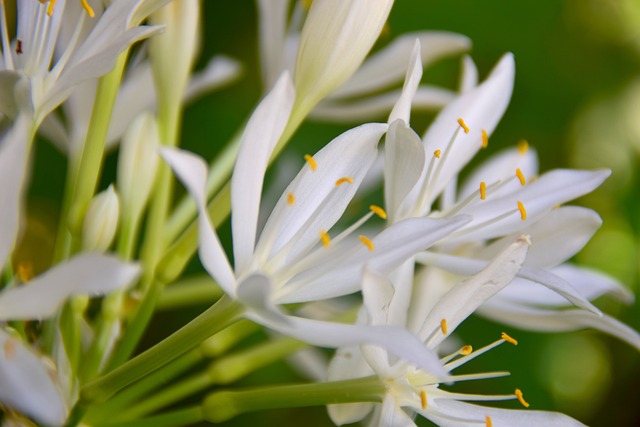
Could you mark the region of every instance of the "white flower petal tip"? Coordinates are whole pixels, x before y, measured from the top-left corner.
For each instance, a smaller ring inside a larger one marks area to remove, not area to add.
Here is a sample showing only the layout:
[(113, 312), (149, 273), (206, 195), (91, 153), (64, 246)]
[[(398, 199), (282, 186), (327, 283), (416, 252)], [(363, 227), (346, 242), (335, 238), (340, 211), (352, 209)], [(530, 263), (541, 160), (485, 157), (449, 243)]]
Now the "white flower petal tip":
[(422, 64), (420, 57), (420, 53), (421, 49), (420, 44), (420, 40), (416, 39), (414, 47), (410, 58), (406, 76), (401, 95), (391, 112), (387, 123), (392, 123), (397, 120), (401, 120), (408, 124), (409, 122), (412, 103), (416, 93), (423, 73)]
[(81, 295), (99, 296), (123, 289), (135, 282), (141, 273), (141, 269), (139, 265), (122, 261), (113, 256), (88, 253), (77, 256), (62, 264), (56, 266), (40, 276), (23, 285), (5, 290), (0, 295), (0, 320), (34, 320), (46, 318), (52, 316), (63, 302), (70, 296)]
[(529, 235), (520, 235), (517, 240), (519, 242), (521, 242), (527, 244), (527, 246), (531, 246), (532, 243), (531, 238)]

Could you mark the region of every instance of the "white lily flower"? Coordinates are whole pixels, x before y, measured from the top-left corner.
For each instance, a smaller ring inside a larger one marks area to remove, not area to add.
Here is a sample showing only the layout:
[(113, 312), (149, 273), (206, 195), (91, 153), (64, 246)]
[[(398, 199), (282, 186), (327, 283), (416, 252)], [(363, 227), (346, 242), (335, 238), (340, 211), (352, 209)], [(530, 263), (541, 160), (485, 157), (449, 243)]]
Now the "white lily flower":
[[(380, 348), (365, 346), (343, 348), (338, 351), (330, 366), (329, 379), (334, 380), (377, 375), (385, 386), (385, 395), (381, 404), (364, 403), (329, 406), (329, 413), (333, 421), (339, 425), (360, 421), (370, 414), (369, 426), (415, 426), (413, 419), (417, 413), (440, 426), (507, 425), (530, 426), (545, 425), (578, 426), (583, 424), (561, 414), (538, 411), (496, 409), (470, 404), (465, 401), (491, 401), (517, 399), (525, 406), (529, 406), (519, 390), (509, 395), (488, 395), (468, 394), (446, 391), (441, 388), (441, 382), (430, 373), (403, 361), (396, 361)], [(414, 327), (407, 326), (409, 330), (417, 334), (427, 347), (435, 351), (457, 326), (487, 300), (509, 284), (524, 261), (530, 242), (524, 235), (496, 256), (486, 268), (477, 274), (459, 283), (444, 295), (434, 307), (427, 311), (420, 309), (424, 316)], [(394, 283), (370, 269), (366, 269), (363, 286), (364, 304), (360, 319), (374, 325), (395, 324), (404, 320), (399, 318), (400, 312), (392, 310), (394, 298), (398, 298), (400, 289), (408, 283)], [(475, 351), (468, 345), (440, 359), (449, 373), (448, 383), (494, 378), (508, 375), (508, 372), (496, 372), (456, 375), (452, 371), (505, 342), (518, 343), (503, 332), (502, 338), (491, 344)], [(412, 300), (411, 308), (421, 300)]]
[(313, 156), (306, 156), (307, 163), (281, 196), (256, 243), (258, 214), (264, 175), (270, 156), (288, 120), (295, 94), (288, 75), (284, 74), (267, 97), (259, 104), (247, 125), (231, 181), (232, 227), (235, 268), (231, 267), (208, 218), (205, 202), (206, 164), (198, 156), (175, 149), (163, 149), (162, 155), (194, 198), (199, 210), (199, 256), (205, 268), (230, 297), (242, 303), (246, 309), (246, 316), (259, 323), (283, 333), (316, 345), (335, 347), (349, 343), (375, 343), (391, 347), (398, 355), (439, 369), (435, 362), (413, 338), (397, 328), (372, 329), (365, 327), (329, 323), (285, 315), (278, 306), (282, 304), (313, 301), (345, 295), (359, 291), (361, 269), (368, 262), (380, 271), (388, 273), (409, 257), (460, 227), (467, 219), (459, 218), (446, 220), (416, 219), (401, 222), (372, 238), (361, 236), (358, 243), (347, 238), (376, 213), (384, 217), (384, 211), (376, 207), (353, 225), (332, 238), (328, 234), (341, 216), (377, 155), (377, 142), (387, 129), (387, 124), (367, 124), (345, 132)]

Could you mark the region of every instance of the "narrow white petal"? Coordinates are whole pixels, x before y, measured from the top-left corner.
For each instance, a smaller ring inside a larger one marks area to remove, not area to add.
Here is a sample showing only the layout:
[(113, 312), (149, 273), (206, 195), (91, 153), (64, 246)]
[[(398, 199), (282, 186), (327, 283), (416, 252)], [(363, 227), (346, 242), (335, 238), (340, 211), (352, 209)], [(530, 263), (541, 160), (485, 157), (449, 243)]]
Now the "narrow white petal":
[(67, 415), (67, 407), (59, 385), (54, 382), (52, 373), (47, 368), (44, 362), (18, 339), (9, 335), (0, 329), (0, 389), (0, 402), (23, 413), (39, 423), (46, 425), (63, 425)]
[(410, 120), (411, 107), (413, 98), (415, 95), (422, 76), (422, 64), (420, 58), (420, 42), (417, 38), (410, 59), (401, 95), (391, 111), (388, 122), (390, 124), (397, 120), (402, 120), (404, 123), (409, 124)]
[(478, 71), (476, 66), (474, 62), (470, 56), (464, 55), (462, 61), (462, 69), (460, 83), (459, 85), (461, 94), (467, 92), (474, 88), (478, 85)]
[(362, 275), (362, 283), (363, 305), (368, 315), (369, 324), (374, 325), (387, 325), (390, 305), (395, 293), (394, 287), (390, 280), (386, 277), (365, 266)]
[(60, 305), (69, 297), (75, 295), (88, 295), (92, 296), (103, 295), (125, 288), (135, 282), (140, 273), (140, 268), (137, 264), (127, 263), (112, 256), (103, 255), (92, 253), (77, 255), (64, 263), (57, 265), (43, 274), (23, 285), (11, 288), (0, 293), (0, 320), (23, 320), (42, 319), (52, 316)]
[(433, 349), (456, 329), (458, 325), (474, 312), (484, 303), (507, 285), (515, 276), (524, 261), (530, 243), (527, 237), (522, 237), (492, 260), (487, 267), (475, 275), (457, 284), (446, 294), (442, 298), (429, 314), (423, 323), (419, 336), (425, 339), (440, 326), (443, 319), (447, 322), (446, 333), (437, 333), (428, 345)]
[(198, 250), (202, 264), (208, 272), (225, 291), (230, 296), (235, 297), (235, 277), (228, 260), (209, 218), (206, 206), (206, 195), (207, 165), (201, 157), (187, 151), (171, 148), (162, 148), (161, 154), (188, 191), (195, 201), (198, 208), (199, 241)]
[(272, 153), (289, 119), (295, 96), (293, 86), (288, 73), (284, 72), (272, 90), (258, 105), (249, 120), (245, 128), (231, 180), (232, 231), (235, 268), (238, 273), (245, 270), (250, 264), (253, 256), (260, 203), (264, 177)]
[(263, 84), (264, 91), (269, 90), (274, 84), (279, 74), (284, 71), (285, 57), (284, 51), (287, 22), (287, 18), (290, 0), (257, 0), (259, 24), (259, 34), (260, 60)]
[(379, 417), (379, 423), (375, 423), (371, 425), (376, 425), (388, 427), (415, 427), (415, 423), (397, 403), (391, 394), (387, 394), (384, 398)]

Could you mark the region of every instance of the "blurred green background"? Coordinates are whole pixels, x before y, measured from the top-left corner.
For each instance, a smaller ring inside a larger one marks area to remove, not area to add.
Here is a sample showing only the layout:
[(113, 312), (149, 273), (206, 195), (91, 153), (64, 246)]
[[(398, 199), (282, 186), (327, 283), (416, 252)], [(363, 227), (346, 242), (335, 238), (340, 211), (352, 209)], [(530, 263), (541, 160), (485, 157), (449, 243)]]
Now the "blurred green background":
[[(478, 156), (477, 162), (525, 137), (539, 153), (542, 171), (558, 167), (613, 168), (613, 176), (595, 193), (577, 202), (600, 211), (605, 224), (577, 261), (607, 272), (638, 292), (640, 201), (638, 168), (640, 149), (640, 0), (397, 0), (389, 21), (390, 33), (379, 40), (382, 46), (401, 33), (420, 30), (446, 30), (465, 34), (473, 40), (471, 55), (476, 62), (482, 79), (505, 51), (516, 54), (516, 81), (511, 105), (492, 138), (490, 147)], [(521, 342), (518, 347), (504, 346), (471, 363), (470, 371), (511, 370), (512, 377), (480, 382), (473, 391), (502, 394), (521, 387), (532, 409), (559, 410), (593, 426), (640, 426), (640, 357), (630, 346), (593, 331), (546, 335), (509, 330)], [(202, 67), (213, 55), (224, 54), (239, 60), (245, 68), (242, 79), (227, 89), (204, 98), (186, 110), (182, 145), (211, 159), (240, 127), (260, 97), (255, 5), (253, 0), (218, 1), (204, 0), (202, 57), (197, 67)], [(64, 158), (48, 144), (39, 144), (30, 201), (32, 221), (45, 229), (53, 229), (64, 182)], [(331, 425), (323, 408), (275, 411), (241, 416), (224, 425)], [(315, 150), (349, 127), (313, 123), (305, 124), (295, 136), (290, 150), (298, 154)], [(505, 327), (475, 317), (458, 330), (464, 341), (477, 346), (493, 341)], [(436, 83), (453, 88), (457, 83), (459, 64), (457, 57), (426, 70), (423, 82)], [(297, 382), (295, 374), (283, 363), (250, 376), (241, 384)], [(185, 309), (157, 318), (147, 342), (163, 336), (194, 314)], [(603, 298), (598, 305), (640, 331), (640, 315), (637, 307), (625, 307)], [(412, 123), (421, 134), (432, 115), (418, 114)], [(112, 155), (106, 164), (105, 187), (113, 176), (115, 159)], [(48, 245), (47, 232), (40, 232), (35, 236)], [(517, 408), (517, 403), (509, 402), (506, 407)]]

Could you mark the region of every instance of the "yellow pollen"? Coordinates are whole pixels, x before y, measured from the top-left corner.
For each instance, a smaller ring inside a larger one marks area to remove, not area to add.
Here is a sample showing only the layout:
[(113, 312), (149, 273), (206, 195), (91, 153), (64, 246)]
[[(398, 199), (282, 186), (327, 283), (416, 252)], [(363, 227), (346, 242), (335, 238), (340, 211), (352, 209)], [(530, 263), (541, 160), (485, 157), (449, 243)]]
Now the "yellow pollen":
[(488, 134), (486, 130), (484, 129), (482, 129), (482, 149), (487, 148), (489, 140)]
[(423, 410), (426, 409), (427, 409), (427, 405), (428, 403), (426, 393), (424, 390), (421, 390), (420, 392), (421, 406)]
[(329, 247), (331, 242), (330, 236), (329, 235), (326, 231), (322, 230), (320, 232), (320, 238), (321, 242), (324, 247)]
[(82, 7), (83, 7), (86, 12), (91, 18), (95, 17), (95, 14), (93, 10), (88, 3), (88, 1), (86, 0), (81, 0)]
[(465, 133), (466, 134), (468, 134), (470, 131), (469, 127), (467, 125), (463, 119), (461, 118), (460, 117), (457, 121), (460, 126), (461, 126)]
[(480, 183), (480, 196), (481, 200), (485, 200), (486, 198), (486, 181), (485, 183), (484, 181)]
[(517, 346), (518, 345), (518, 341), (513, 338), (506, 333), (504, 332), (502, 332), (501, 337), (505, 341)]
[(517, 203), (518, 209), (521, 215), (521, 219), (525, 221), (527, 217), (527, 213), (523, 203), (521, 201), (517, 201)]
[(386, 211), (382, 208), (376, 205), (370, 205), (369, 209), (375, 214), (382, 219), (385, 220), (387, 219), (387, 215)]
[(523, 140), (520, 140), (517, 146), (517, 148), (520, 154), (523, 156), (526, 154), (529, 148), (529, 144), (526, 140), (522, 139)]
[(492, 420), (490, 416), (487, 416), (485, 417), (486, 427), (492, 427)]
[(33, 266), (31, 262), (27, 261), (24, 261), (19, 263), (17, 270), (17, 274), (21, 282), (25, 283), (32, 279), (34, 276)]
[(47, 9), (47, 14), (48, 16), (52, 16), (54, 11), (55, 5), (57, 1), (58, 0), (50, 0), (49, 3), (49, 5)]
[(313, 172), (314, 171), (317, 169), (317, 164), (315, 160), (311, 155), (307, 154), (303, 156), (305, 160), (309, 165), (309, 166)]
[(343, 177), (339, 179), (338, 179), (335, 184), (337, 186), (339, 186), (345, 183), (353, 184), (354, 181), (353, 178), (349, 177)]
[(460, 350), (460, 354), (465, 355), (466, 355), (470, 354), (473, 350), (472, 346), (470, 345), (464, 345)]
[(441, 156), (441, 151), (442, 150), (438, 149), (434, 151), (434, 156), (439, 159)]
[(526, 180), (524, 175), (520, 168), (517, 168), (516, 171), (516, 175), (519, 180), (521, 185), (523, 186), (526, 184)]
[(447, 323), (446, 319), (442, 319), (440, 324), (442, 333), (445, 335), (447, 334)]
[(295, 197), (293, 193), (289, 192), (287, 195), (287, 201), (289, 205), (293, 205), (295, 202)]
[(527, 408), (531, 405), (530, 404), (524, 400), (522, 392), (520, 389), (515, 389), (515, 394), (517, 398), (522, 405)]
[(358, 237), (361, 242), (369, 249), (369, 251), (373, 252), (375, 248), (374, 245), (370, 239), (365, 236), (362, 235)]

